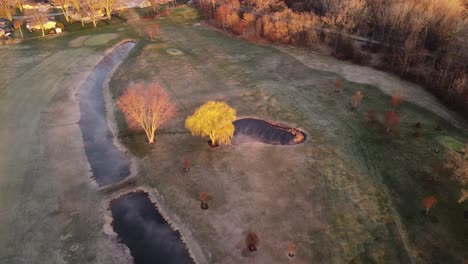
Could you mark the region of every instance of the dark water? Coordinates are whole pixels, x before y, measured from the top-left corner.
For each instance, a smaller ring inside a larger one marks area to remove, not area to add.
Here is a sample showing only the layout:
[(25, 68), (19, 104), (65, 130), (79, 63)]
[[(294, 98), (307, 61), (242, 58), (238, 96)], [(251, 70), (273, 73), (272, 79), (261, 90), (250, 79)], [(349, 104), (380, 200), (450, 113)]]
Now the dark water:
[(135, 45), (133, 42), (125, 42), (117, 47), (109, 54), (95, 67), (80, 92), (79, 99), (81, 117), (79, 122), (79, 126), (82, 132), (84, 143), (85, 152), (93, 173), (95, 179), (99, 186), (103, 186), (117, 182), (130, 175), (129, 160), (113, 143), (113, 136), (108, 126), (103, 94), (103, 84), (113, 67), (121, 63)]
[(295, 135), (290, 132), (288, 127), (282, 126), (265, 121), (260, 119), (250, 118), (245, 118), (243, 119), (239, 119), (233, 122), (235, 129), (234, 136), (232, 140), (232, 144), (239, 144), (251, 141), (256, 141), (268, 144), (279, 145), (289, 145), (298, 144), (304, 142), (307, 136), (304, 132), (297, 130), (297, 133), (300, 133), (302, 135), (302, 139), (300, 141), (294, 142)]
[(145, 192), (140, 191), (127, 194), (114, 200), (110, 204), (110, 208), (114, 219), (112, 224), (114, 231), (118, 234), (118, 238), (129, 248), (136, 264), (190, 264), (194, 263), (189, 255), (185, 246), (177, 234), (162, 217), (150, 200)]

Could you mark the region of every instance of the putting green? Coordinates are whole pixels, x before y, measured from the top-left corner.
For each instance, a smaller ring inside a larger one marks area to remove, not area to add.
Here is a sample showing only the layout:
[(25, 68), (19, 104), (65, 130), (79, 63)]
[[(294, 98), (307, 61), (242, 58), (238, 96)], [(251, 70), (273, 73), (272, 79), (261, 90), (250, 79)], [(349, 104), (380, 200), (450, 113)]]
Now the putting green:
[(114, 39), (118, 37), (118, 34), (112, 33), (106, 33), (104, 34), (96, 35), (90, 38), (85, 40), (84, 43), (85, 46), (94, 46), (101, 45), (105, 44)]

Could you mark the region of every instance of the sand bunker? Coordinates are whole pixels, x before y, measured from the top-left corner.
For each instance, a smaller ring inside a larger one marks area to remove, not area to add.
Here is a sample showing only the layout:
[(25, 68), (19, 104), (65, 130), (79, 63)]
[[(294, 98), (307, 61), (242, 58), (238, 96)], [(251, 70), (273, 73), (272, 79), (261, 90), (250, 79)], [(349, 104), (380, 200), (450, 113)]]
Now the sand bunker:
[(93, 36), (88, 39), (84, 41), (84, 45), (89, 46), (95, 46), (105, 44), (110, 41), (118, 37), (118, 34), (112, 33), (104, 33), (106, 34), (101, 34)]
[(169, 48), (165, 51), (169, 54), (172, 55), (183, 55), (183, 52), (177, 49), (173, 48)]
[(304, 132), (297, 129), (284, 126), (259, 119), (249, 118), (245, 118), (234, 121), (235, 130), (232, 142), (233, 145), (254, 141), (276, 145), (292, 145), (301, 143), (305, 141), (307, 136)]

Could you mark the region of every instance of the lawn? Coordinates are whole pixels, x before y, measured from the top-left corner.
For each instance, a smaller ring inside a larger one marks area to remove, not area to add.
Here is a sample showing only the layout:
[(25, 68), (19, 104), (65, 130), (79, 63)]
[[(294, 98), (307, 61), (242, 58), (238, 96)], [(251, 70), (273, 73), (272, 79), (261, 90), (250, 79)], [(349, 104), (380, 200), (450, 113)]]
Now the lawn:
[[(118, 31), (123, 25), (116, 27), (99, 28), (94, 31), (67, 33), (53, 38), (37, 39), (26, 41), (20, 44), (0, 46), (0, 59), (2, 68), (0, 75), (0, 176), (0, 263), (125, 263), (127, 259), (116, 251), (117, 243), (102, 232), (103, 216), (107, 205), (99, 206), (102, 201), (102, 194), (97, 192), (92, 180), (87, 159), (84, 153), (81, 133), (77, 124), (80, 118), (76, 95), (90, 72), (105, 54), (105, 50), (125, 38), (134, 36), (128, 28)], [(71, 47), (69, 43), (82, 36), (101, 39), (99, 33), (115, 33), (118, 37), (100, 45)], [(100, 255), (96, 252), (107, 252)]]
[[(121, 140), (138, 159), (139, 171), (135, 184), (156, 190), (160, 195), (160, 204), (180, 227), (182, 235), (190, 234), (189, 244), (196, 243), (202, 249), (198, 259), (206, 259), (210, 263), (285, 263), (289, 241), (297, 243), (297, 263), (406, 263), (410, 262), (461, 263), (468, 243), (464, 235), (468, 232), (463, 212), (468, 206), (456, 203), (459, 187), (449, 179), (448, 171), (442, 170), (434, 177), (433, 166), (443, 163), (448, 146), (454, 142), (440, 139), (454, 138), (458, 142), (468, 142), (466, 131), (456, 128), (428, 109), (406, 101), (398, 111), (402, 123), (389, 134), (380, 124), (370, 125), (366, 119), (367, 110), (375, 109), (381, 119), (384, 112), (391, 110), (390, 97), (375, 86), (349, 81), (335, 72), (318, 70), (308, 66), (289, 54), (272, 47), (253, 44), (198, 25), (192, 15), (187, 22), (181, 24), (181, 13), (193, 11), (185, 7), (161, 19), (161, 37), (153, 43), (142, 39), (111, 80), (111, 92), (115, 99), (129, 84), (140, 81), (161, 83), (169, 92), (178, 109), (177, 117), (159, 131), (154, 145), (145, 144), (144, 134), (127, 129), (120, 114), (116, 115)], [(184, 119), (207, 100), (223, 100), (236, 109), (238, 117), (256, 117), (300, 128), (308, 133), (308, 141), (295, 146), (275, 146), (256, 143), (210, 149), (204, 139), (191, 136), (184, 128)], [(253, 256), (245, 252), (244, 239), (250, 229), (260, 236), (260, 250)], [(427, 216), (423, 214), (423, 197), (435, 195), (440, 200)], [(364, 94), (363, 105), (356, 111), (350, 111), (351, 95), (358, 90)], [(198, 197), (203, 190), (210, 194), (210, 210), (200, 211)], [(190, 156), (193, 166), (189, 173), (183, 173), (181, 160)], [(334, 83), (337, 78), (344, 79), (342, 93), (334, 93)], [(418, 89), (413, 86), (401, 88)]]

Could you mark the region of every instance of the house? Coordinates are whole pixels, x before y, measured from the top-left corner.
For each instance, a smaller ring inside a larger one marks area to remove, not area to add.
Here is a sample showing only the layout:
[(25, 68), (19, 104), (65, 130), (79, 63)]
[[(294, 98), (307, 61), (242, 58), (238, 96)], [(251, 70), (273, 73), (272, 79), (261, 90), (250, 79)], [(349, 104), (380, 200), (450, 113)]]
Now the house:
[[(41, 25), (31, 21), (27, 21), (26, 28), (30, 31), (41, 30)], [(47, 22), (43, 24), (44, 29), (46, 30), (55, 29), (56, 27), (56, 21), (47, 21)]]
[(144, 0), (140, 2), (139, 7), (142, 8), (151, 7), (151, 3), (147, 0)]
[(151, 5), (151, 3), (147, 0), (127, 0), (129, 1), (125, 1), (125, 4), (126, 8), (132, 8), (136, 7), (143, 8), (150, 7)]

